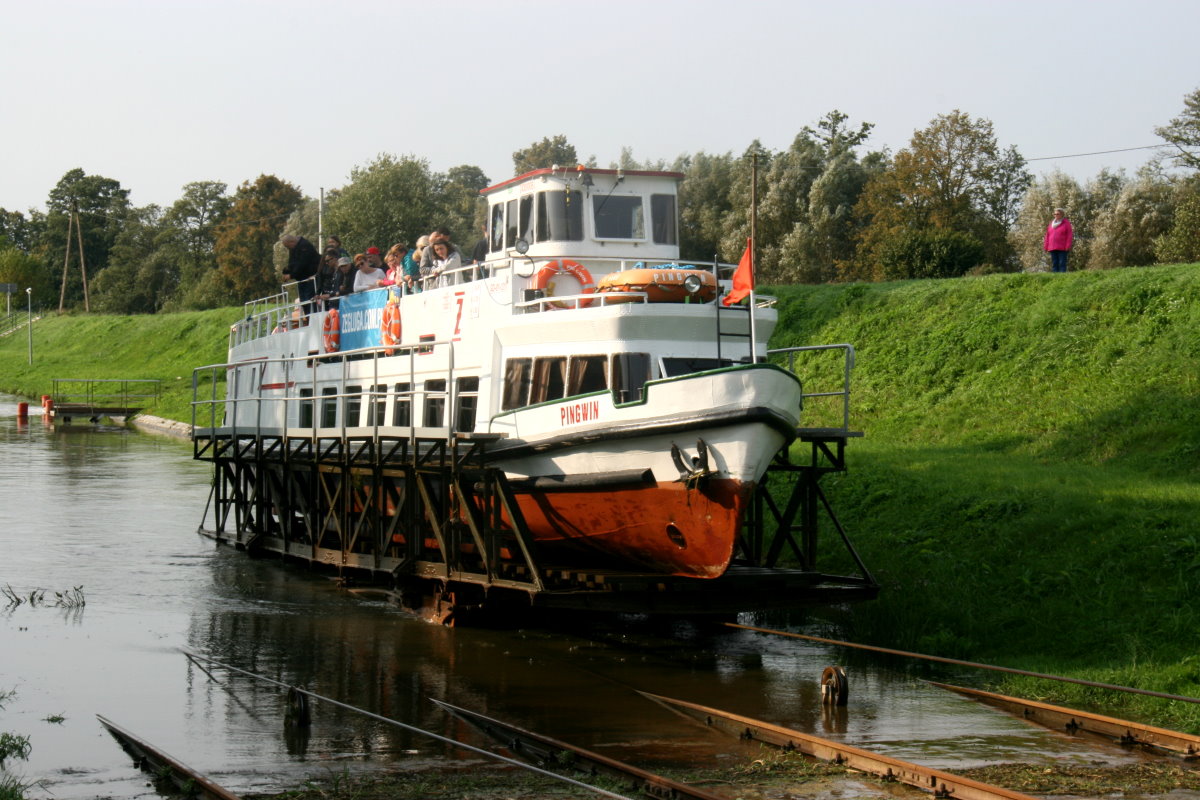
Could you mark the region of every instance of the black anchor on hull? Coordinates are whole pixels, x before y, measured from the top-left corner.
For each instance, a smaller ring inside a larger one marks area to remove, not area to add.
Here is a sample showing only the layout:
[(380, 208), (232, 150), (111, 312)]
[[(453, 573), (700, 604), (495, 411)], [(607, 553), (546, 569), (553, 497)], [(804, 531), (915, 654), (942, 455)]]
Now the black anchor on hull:
[(702, 438), (698, 438), (696, 445), (697, 456), (687, 458), (679, 447), (673, 441), (671, 447), (671, 454), (673, 462), (679, 473), (678, 481), (684, 483), (689, 489), (701, 485), (713, 472), (709, 466), (709, 453), (707, 444)]

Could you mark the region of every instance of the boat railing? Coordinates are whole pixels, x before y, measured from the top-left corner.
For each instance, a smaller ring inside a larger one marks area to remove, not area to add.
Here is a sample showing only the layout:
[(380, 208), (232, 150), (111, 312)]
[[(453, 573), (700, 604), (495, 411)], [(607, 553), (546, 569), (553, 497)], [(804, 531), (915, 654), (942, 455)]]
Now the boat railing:
[[(313, 439), (379, 438), (442, 439), (449, 441), (457, 430), (470, 431), (475, 426), (460, 419), (463, 395), (455, 376), (454, 342), (446, 340), (399, 346), (363, 348), (330, 355), (263, 358), (248, 362), (233, 362), (196, 367), (193, 372), (192, 426), (195, 438), (261, 438), (267, 436)], [(446, 349), (447, 379), (444, 391), (416, 390), (416, 358), (428, 356), (439, 349)], [(408, 425), (383, 425), (389, 407), (397, 408), (407, 403)], [(323, 372), (318, 382), (317, 366), (335, 361), (342, 366), (336, 379)], [(434, 401), (440, 401), (440, 419), (428, 419), (425, 413)], [(397, 357), (406, 359), (405, 368), (397, 369)], [(248, 380), (251, 388), (244, 391), (239, 381)], [(360, 364), (369, 358), (372, 365), (367, 371)], [(381, 358), (388, 358), (387, 369), (381, 371)], [(269, 375), (273, 382), (263, 385), (262, 376)], [(400, 390), (398, 384), (407, 382), (408, 390)], [(418, 396), (426, 401), (418, 408)]]
[[(230, 327), (230, 347), (286, 330), (297, 328), (303, 323), (304, 310), (299, 300), (299, 284), (307, 282), (315, 282), (315, 276), (301, 281), (294, 281), (282, 284), (280, 292), (244, 302), (245, 316)], [(311, 310), (321, 310), (321, 302), (313, 300)]]
[[(831, 432), (847, 436), (850, 432), (849, 420), (850, 410), (850, 386), (851, 374), (855, 361), (855, 350), (851, 344), (830, 344), (826, 345), (802, 346), (771, 349), (767, 351), (768, 356), (786, 356), (788, 371), (795, 373), (797, 357), (806, 354), (840, 351), (842, 355), (841, 376), (841, 388), (827, 391), (803, 391), (802, 402), (812, 399), (835, 398), (840, 399), (841, 425), (823, 426)], [(818, 420), (833, 418), (833, 412), (812, 409)], [(806, 402), (806, 417), (809, 409)]]
[(82, 405), (90, 407), (112, 407), (130, 409), (156, 404), (161, 395), (161, 379), (65, 379), (57, 378), (52, 381), (52, 396), (56, 405)]

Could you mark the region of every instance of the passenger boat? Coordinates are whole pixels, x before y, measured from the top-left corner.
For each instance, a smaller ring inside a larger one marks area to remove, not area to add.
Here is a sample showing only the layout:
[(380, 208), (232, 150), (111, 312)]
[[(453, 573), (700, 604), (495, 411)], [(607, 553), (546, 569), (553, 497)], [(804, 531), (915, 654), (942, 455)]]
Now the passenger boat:
[[(248, 304), (246, 317), (231, 328), (228, 363), (197, 371), (197, 437), (280, 453), (280, 470), (300, 451), (309, 453), (318, 477), (341, 457), (341, 482), (338, 487), (254, 474), (241, 481), (246, 516), (260, 515), (253, 537), (275, 538), (275, 549), (315, 560), (353, 562), (357, 544), (341, 529), (342, 555), (322, 554), (321, 538), (335, 523), (332, 510), (342, 493), (358, 498), (340, 511), (347, 520), (369, 507), (382, 515), (380, 546), (362, 547), (360, 561), (369, 568), (403, 570), (404, 544), (424, 535), (387, 520), (405, 500), (399, 483), (384, 495), (372, 489), (397, 453), (418, 461), (439, 448), (470, 447), (474, 461), (501, 476), (516, 505), (499, 505), (493, 515), (500, 527), (521, 525), (529, 533), (504, 545), (509, 550), (533, 544), (546, 562), (709, 579), (725, 574), (734, 555), (752, 494), (774, 458), (796, 438), (803, 393), (793, 372), (766, 361), (766, 343), (778, 318), (771, 298), (725, 308), (717, 290), (730, 282), (717, 266), (680, 264), (676, 173), (582, 168), (536, 170), (484, 189), (487, 208), (487, 260), (424, 280), (419, 292), (382, 288), (343, 298), (337, 311), (315, 310), (301, 326), (291, 319), (296, 303), (285, 295)], [(446, 493), (454, 519), (470, 521), (466, 483)], [(311, 530), (307, 541), (291, 532), (301, 523), (280, 522), (280, 507), (306, 497), (295, 513)], [(457, 546), (472, 553), (492, 546), (468, 536)], [(365, 461), (346, 454), (370, 452)]]

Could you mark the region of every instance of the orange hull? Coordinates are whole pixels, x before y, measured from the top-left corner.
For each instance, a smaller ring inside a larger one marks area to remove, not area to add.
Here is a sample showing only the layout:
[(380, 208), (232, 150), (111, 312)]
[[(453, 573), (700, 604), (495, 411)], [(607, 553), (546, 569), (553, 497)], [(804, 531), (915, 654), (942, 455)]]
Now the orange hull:
[(537, 546), (555, 559), (588, 566), (630, 568), (675, 575), (708, 578), (719, 577), (729, 566), (753, 485), (727, 480), (712, 480), (703, 488), (687, 488), (681, 483), (660, 484), (616, 491), (602, 489), (540, 492), (518, 495), (518, 502)]

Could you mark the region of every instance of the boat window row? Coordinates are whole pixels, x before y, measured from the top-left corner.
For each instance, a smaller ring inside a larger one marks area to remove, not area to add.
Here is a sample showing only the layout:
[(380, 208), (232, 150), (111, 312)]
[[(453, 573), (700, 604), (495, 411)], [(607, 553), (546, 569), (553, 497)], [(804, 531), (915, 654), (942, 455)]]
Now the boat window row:
[(632, 402), (641, 399), (644, 385), (650, 379), (651, 359), (649, 353), (619, 353), (611, 355), (598, 355), (550, 356), (531, 358), (511, 358), (506, 361), (501, 410), (510, 410), (540, 403), (612, 389), (616, 403)]
[[(494, 253), (515, 247), (517, 240), (524, 239), (530, 243), (560, 241), (582, 241), (584, 237), (584, 196), (579, 190), (545, 190), (492, 205), (489, 212), (488, 229), (489, 250)], [(650, 198), (648, 220), (643, 195), (609, 194), (593, 194), (590, 199), (594, 239), (649, 240), (656, 244), (678, 245), (675, 194), (651, 194)]]
[(316, 422), (322, 428), (391, 426), (440, 428), (449, 426), (455, 432), (469, 432), (474, 430), (477, 416), (479, 377), (464, 377), (454, 380), (455, 398), (453, 412), (447, 420), (448, 384), (446, 379), (425, 380), (415, 391), (410, 382), (369, 385), (347, 385), (341, 393), (338, 386), (321, 387), (320, 398), (315, 398), (313, 388), (301, 388), (298, 423), (300, 428), (312, 428)]

